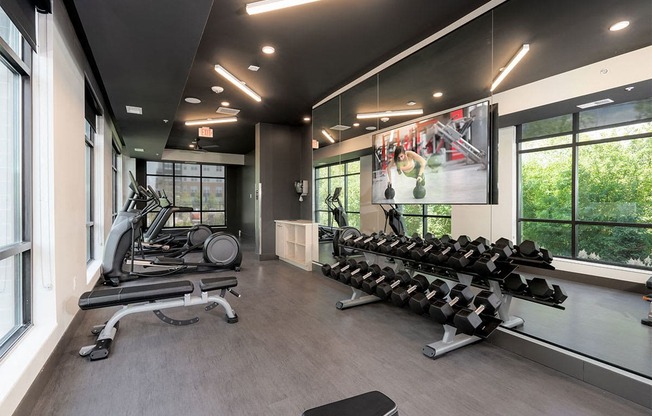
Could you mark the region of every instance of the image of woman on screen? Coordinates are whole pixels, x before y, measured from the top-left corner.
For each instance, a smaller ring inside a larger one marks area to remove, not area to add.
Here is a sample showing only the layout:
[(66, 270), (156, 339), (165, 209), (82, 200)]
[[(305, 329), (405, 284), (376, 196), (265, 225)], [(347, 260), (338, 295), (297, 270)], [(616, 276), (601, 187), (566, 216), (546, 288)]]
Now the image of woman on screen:
[(417, 185), (423, 186), (425, 185), (424, 172), (426, 165), (426, 160), (418, 154), (412, 151), (407, 151), (401, 146), (397, 146), (394, 151), (393, 160), (387, 165), (387, 172), (389, 185), (392, 185), (392, 177), (391, 168), (396, 166), (396, 170), (399, 175), (403, 174), (409, 177), (415, 178), (417, 181)]

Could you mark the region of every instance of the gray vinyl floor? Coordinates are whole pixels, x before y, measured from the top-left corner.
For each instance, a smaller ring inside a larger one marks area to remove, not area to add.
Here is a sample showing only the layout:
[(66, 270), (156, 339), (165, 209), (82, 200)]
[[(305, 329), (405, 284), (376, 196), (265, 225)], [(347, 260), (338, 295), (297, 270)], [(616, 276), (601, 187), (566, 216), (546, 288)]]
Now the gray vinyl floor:
[[(197, 324), (183, 327), (167, 326), (149, 312), (123, 318), (110, 357), (104, 361), (90, 362), (78, 355), (79, 347), (93, 342), (89, 327), (106, 321), (117, 308), (108, 308), (84, 312), (83, 322), (67, 346), (58, 366), (34, 407), (33, 415), (271, 415), (298, 416), (306, 409), (372, 390), (381, 391), (397, 402), (401, 416), (454, 415), (651, 415), (650, 410), (487, 343), (471, 345), (433, 360), (421, 354), (421, 347), (442, 337), (442, 328), (428, 319), (389, 305), (378, 303), (342, 311), (335, 308), (336, 301), (348, 298), (351, 292), (349, 288), (316, 272), (306, 272), (279, 261), (257, 262), (251, 252), (246, 251), (241, 272), (237, 274), (241, 298), (226, 296), (241, 319), (237, 324), (227, 324), (219, 307), (207, 313), (202, 307), (167, 310), (168, 315), (177, 318), (201, 317)], [(195, 280), (202, 276), (185, 275), (185, 279)], [(150, 278), (136, 284), (153, 282)]]

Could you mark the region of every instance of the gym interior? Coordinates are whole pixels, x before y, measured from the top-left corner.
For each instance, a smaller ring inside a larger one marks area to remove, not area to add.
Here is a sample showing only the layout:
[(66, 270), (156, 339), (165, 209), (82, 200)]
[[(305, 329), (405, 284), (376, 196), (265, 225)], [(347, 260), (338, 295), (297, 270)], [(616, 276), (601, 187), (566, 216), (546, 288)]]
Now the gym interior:
[[(377, 415), (514, 414), (651, 415), (652, 403), (652, 222), (650, 218), (652, 131), (652, 11), (648, 1), (594, 2), (591, 7), (559, 1), (507, 0), (396, 3), (317, 0), (267, 13), (257, 7), (274, 7), (276, 0), (212, 2), (85, 2), (81, 0), (0, 0), (1, 164), (3, 168), (0, 257), (0, 415), (85, 415), (99, 412), (130, 415)], [(265, 51), (245, 56), (245, 49), (274, 43), (276, 55)], [(390, 30), (401, 18), (412, 23)]]

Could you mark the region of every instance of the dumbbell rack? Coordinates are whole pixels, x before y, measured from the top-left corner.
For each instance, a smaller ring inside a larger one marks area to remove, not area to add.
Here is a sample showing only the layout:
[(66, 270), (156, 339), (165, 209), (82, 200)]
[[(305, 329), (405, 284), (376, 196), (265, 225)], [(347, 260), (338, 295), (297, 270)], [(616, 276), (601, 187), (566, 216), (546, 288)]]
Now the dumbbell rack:
[[(523, 259), (503, 263), (499, 273), (489, 276), (481, 276), (472, 272), (460, 272), (453, 269), (407, 259), (364, 249), (357, 249), (365, 256), (365, 260), (370, 264), (374, 263), (382, 267), (389, 266), (397, 271), (406, 270), (412, 277), (418, 273), (437, 278), (442, 277), (449, 280), (456, 280), (460, 283), (469, 286), (477, 286), (491, 290), (501, 299), (501, 304), (497, 311), (498, 317), (490, 317), (485, 319), (485, 323), (474, 335), (458, 334), (455, 326), (444, 324), (444, 334), (441, 340), (425, 345), (422, 349), (423, 354), (431, 358), (436, 358), (446, 353), (486, 338), (499, 326), (514, 328), (524, 325), (524, 319), (510, 315), (509, 311), (513, 297), (536, 302), (560, 309), (565, 307), (548, 302), (510, 293), (504, 293), (500, 285), (506, 277), (517, 269), (518, 265), (513, 263), (533, 264), (533, 262)], [(344, 309), (382, 301), (379, 297), (367, 294), (351, 286), (353, 292), (351, 298), (336, 303), (337, 309)], [(550, 264), (542, 264), (543, 268), (554, 269)], [(474, 282), (474, 278), (479, 279), (483, 283)]]

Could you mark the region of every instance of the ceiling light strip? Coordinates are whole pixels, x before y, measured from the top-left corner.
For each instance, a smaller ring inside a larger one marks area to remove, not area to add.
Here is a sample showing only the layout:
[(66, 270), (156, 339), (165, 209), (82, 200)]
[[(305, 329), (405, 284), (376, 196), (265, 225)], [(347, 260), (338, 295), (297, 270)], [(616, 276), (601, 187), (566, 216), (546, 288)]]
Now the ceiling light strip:
[(530, 48), (529, 44), (523, 44), (517, 53), (510, 61), (504, 69), (498, 76), (494, 81), (491, 86), (490, 91), (493, 92), (497, 87), (522, 59), (528, 52)]
[(264, 0), (255, 2), (246, 5), (246, 12), (250, 15), (258, 14), (277, 10), (309, 3), (315, 2), (320, 0)]
[(335, 143), (335, 141), (333, 137), (324, 129), (323, 128), (322, 133), (331, 143)]
[(238, 88), (244, 92), (256, 101), (261, 103), (262, 99), (260, 95), (259, 95), (237, 78), (220, 65), (219, 64), (214, 66), (217, 73), (221, 75), (229, 81)]
[(211, 119), (200, 120), (190, 121), (186, 121), (185, 124), (187, 126), (206, 125), (211, 124), (215, 124), (224, 123), (235, 122), (237, 121), (237, 117), (227, 117), (223, 118)]
[(391, 110), (379, 112), (367, 113), (360, 113), (356, 115), (357, 119), (368, 119), (386, 117), (408, 116), (411, 115), (423, 115), (423, 109), (411, 109), (409, 110)]

